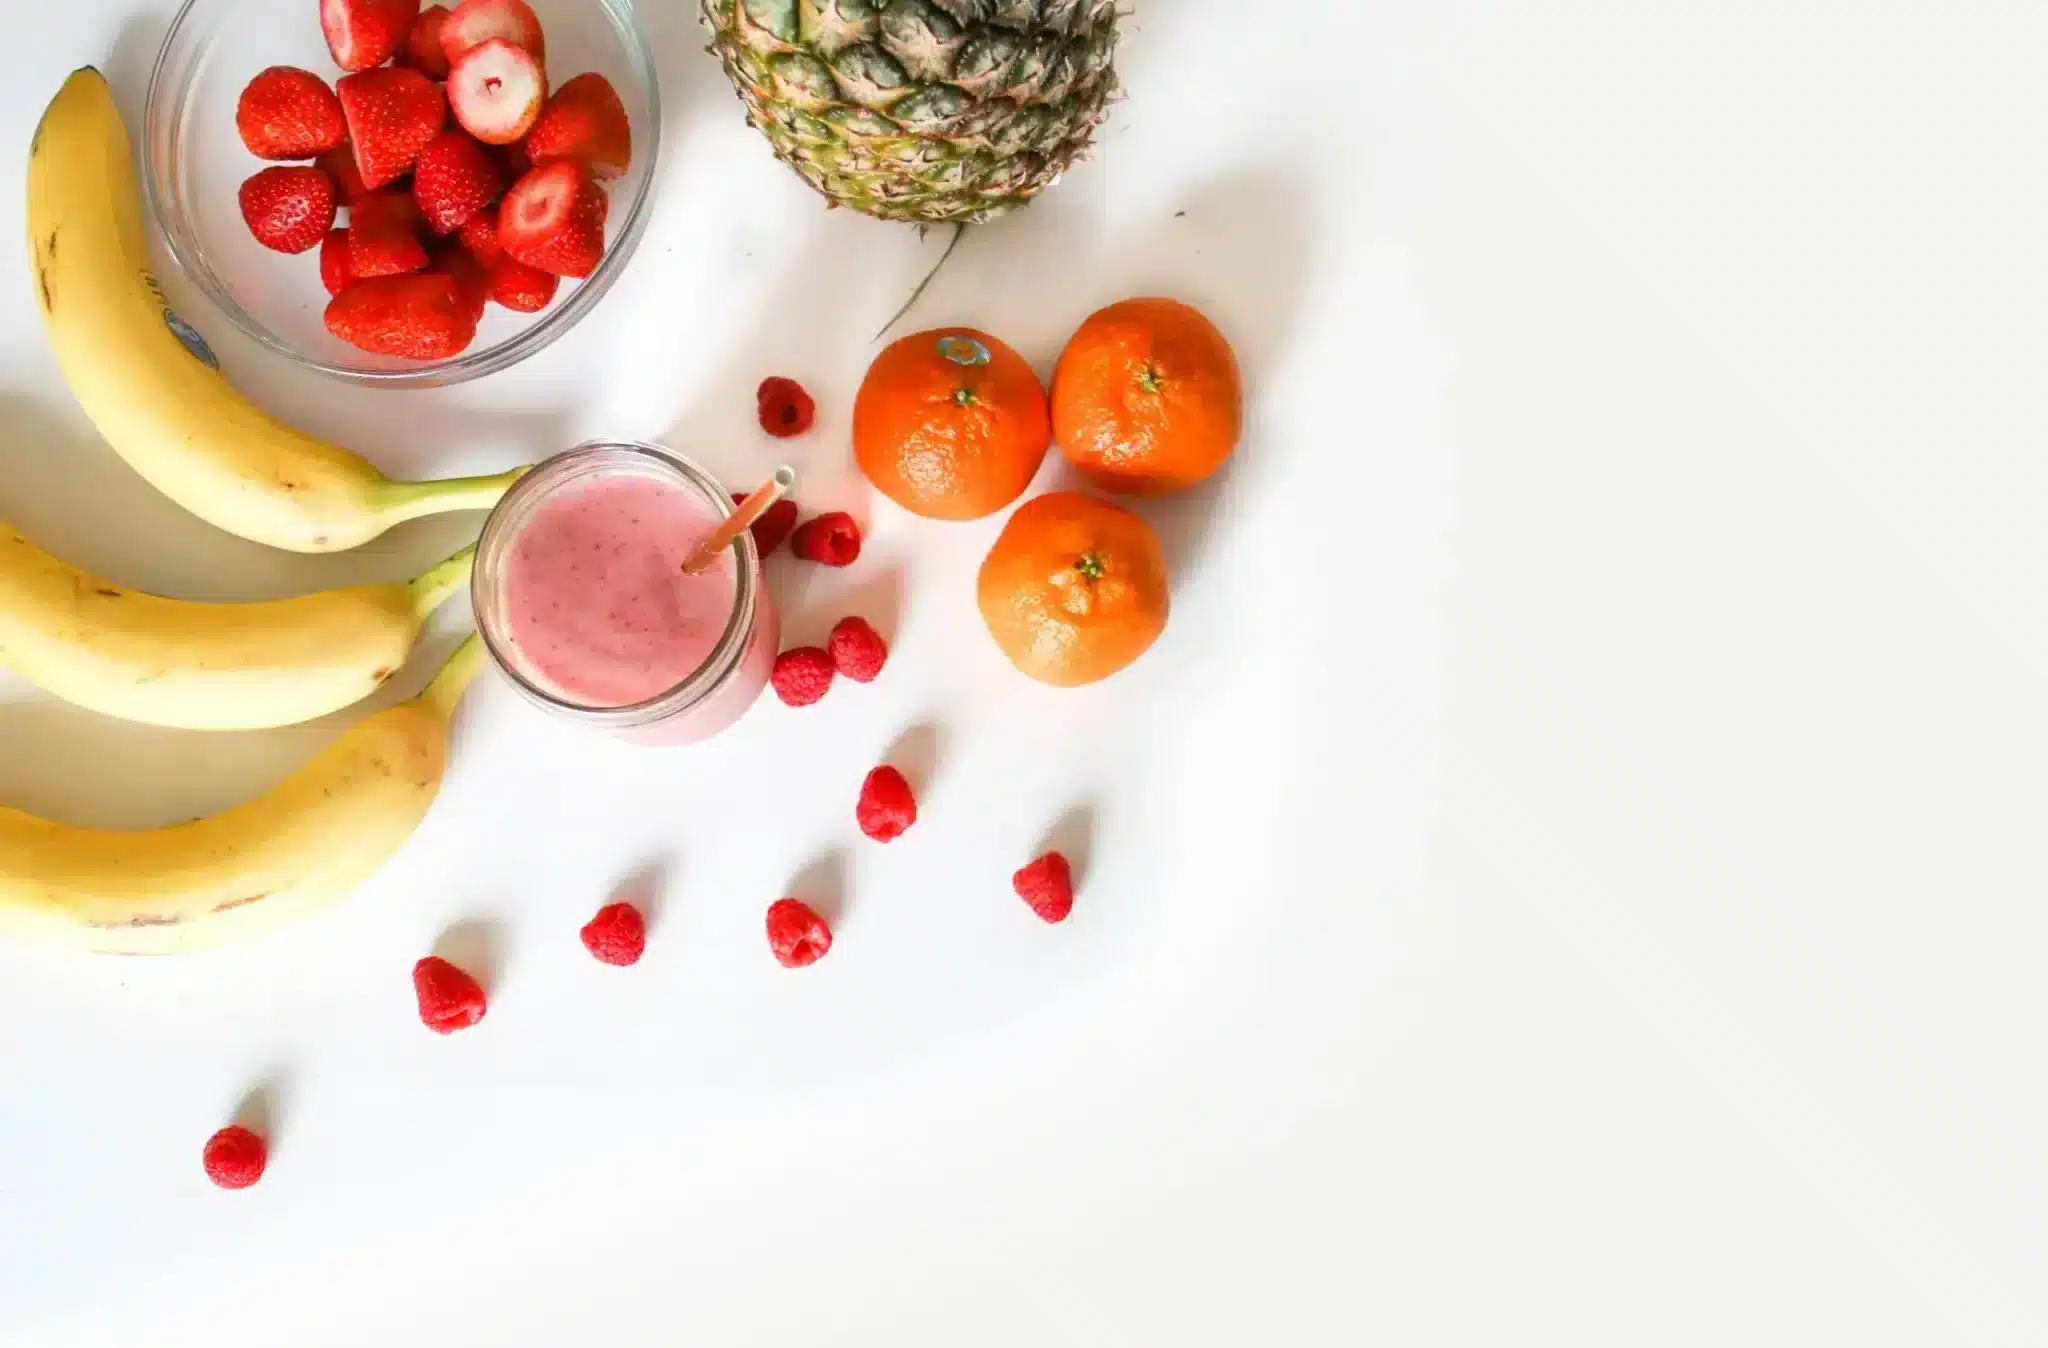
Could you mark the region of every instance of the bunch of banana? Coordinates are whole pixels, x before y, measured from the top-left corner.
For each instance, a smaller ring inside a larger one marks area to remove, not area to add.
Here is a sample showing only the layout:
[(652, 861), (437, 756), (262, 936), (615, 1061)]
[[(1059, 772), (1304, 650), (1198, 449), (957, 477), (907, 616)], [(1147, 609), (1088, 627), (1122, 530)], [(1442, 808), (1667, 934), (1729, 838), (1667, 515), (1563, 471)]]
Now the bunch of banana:
[(68, 702), (129, 721), (200, 730), (252, 729), (297, 724), (343, 708), (366, 696), (403, 665), (427, 617), (467, 579), (475, 548), (466, 548), (408, 583), (367, 585), (275, 601), (239, 604), (186, 602), (137, 592), (82, 572), (54, 558), (0, 520), (0, 662)]
[(73, 73), (47, 108), (31, 146), (26, 200), (36, 299), (61, 367), (83, 409), (112, 448), (156, 488), (195, 515), (242, 537), (297, 552), (331, 552), (358, 546), (404, 520), (442, 512), (490, 507), (516, 477), (515, 473), (423, 483), (395, 483), (354, 453), (289, 428), (270, 417), (231, 388), (204, 344), (167, 307), (150, 269), (129, 140), (103, 76), (89, 66)]
[(129, 832), (74, 828), (0, 808), (0, 934), (51, 937), (102, 953), (166, 954), (205, 949), (262, 934), (291, 922), (342, 896), (380, 867), (406, 841), (428, 809), (443, 777), (449, 720), (455, 705), (484, 658), (479, 640), (471, 635), (418, 698), (367, 717), (271, 792), (216, 816), (153, 831)]

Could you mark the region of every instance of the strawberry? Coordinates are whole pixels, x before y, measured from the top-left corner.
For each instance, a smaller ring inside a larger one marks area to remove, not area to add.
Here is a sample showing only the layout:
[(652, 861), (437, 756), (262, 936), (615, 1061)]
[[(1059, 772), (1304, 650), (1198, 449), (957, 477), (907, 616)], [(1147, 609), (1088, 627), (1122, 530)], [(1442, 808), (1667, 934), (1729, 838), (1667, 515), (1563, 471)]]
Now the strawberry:
[(367, 71), (388, 61), (405, 41), (419, 14), (419, 0), (320, 0), (320, 23), (333, 59), (343, 70), (353, 72)]
[(458, 245), (451, 242), (435, 249), (428, 270), (429, 274), (447, 275), (455, 282), (457, 294), (472, 325), (481, 322), (487, 301), (492, 297), (493, 277), (490, 271), (472, 257)]
[(326, 327), (336, 337), (368, 352), (422, 360), (444, 359), (463, 351), (475, 336), (476, 322), (454, 279), (443, 272), (359, 280), (329, 302), (325, 314)]
[(462, 0), (444, 23), (440, 34), (444, 51), (451, 64), (472, 48), (490, 39), (502, 39), (531, 52), (537, 62), (546, 62), (545, 39), (538, 18), (524, 0)]
[(552, 301), (559, 283), (557, 276), (507, 257), (502, 258), (489, 269), (491, 298), (505, 308), (519, 312), (536, 312), (544, 308)]
[(506, 145), (485, 147), (497, 161), (507, 183), (515, 182), (533, 167), (523, 139)]
[(574, 77), (554, 92), (525, 139), (525, 151), (535, 166), (566, 158), (582, 162), (599, 180), (621, 177), (630, 166), (631, 131), (623, 104), (613, 87), (601, 75), (587, 74)]
[(500, 209), (499, 239), (506, 252), (517, 260), (559, 276), (586, 277), (593, 271), (604, 251), (604, 225), (609, 206), (604, 192), (581, 165), (567, 160), (531, 170), (508, 192)]
[(351, 267), (347, 230), (334, 228), (325, 236), (320, 247), (319, 266), (321, 279), (330, 296), (338, 295), (356, 278)]
[(450, 234), (500, 194), (503, 186), (496, 166), (478, 143), (459, 130), (444, 131), (421, 152), (414, 169), (413, 193), (429, 229), (436, 235)]
[(505, 256), (498, 236), (499, 208), (492, 204), (481, 209), (460, 227), (457, 240), (476, 260), (488, 267), (493, 266)]
[(341, 145), (348, 134), (339, 101), (325, 82), (311, 72), (288, 66), (273, 66), (259, 73), (243, 90), (237, 103), (236, 126), (245, 145), (257, 157), (269, 160), (296, 160), (318, 156)]
[(468, 49), (453, 63), (447, 83), (447, 98), (456, 121), (476, 139), (497, 146), (519, 141), (537, 119), (547, 94), (545, 72), (531, 52), (502, 39), (494, 38)]
[(324, 172), (309, 166), (276, 166), (259, 171), (242, 184), (237, 195), (241, 212), (253, 236), (266, 247), (284, 253), (302, 253), (319, 245), (334, 223), (336, 209), (334, 185)]
[(370, 192), (356, 163), (352, 147), (344, 142), (319, 157), (315, 162), (335, 182), (339, 203), (345, 207), (352, 206)]
[(397, 189), (365, 196), (351, 209), (348, 233), (351, 272), (358, 280), (418, 271), (427, 265), (428, 257), (420, 238), (424, 221), (411, 195)]
[(404, 43), (395, 55), (396, 63), (419, 70), (431, 79), (445, 80), (451, 63), (443, 47), (443, 29), (451, 13), (445, 6), (433, 5), (421, 10)]
[(446, 120), (446, 104), (441, 89), (416, 70), (398, 68), (371, 70), (342, 77), (337, 87), (357, 163), (366, 186), (373, 189), (389, 184), (411, 168), (421, 150), (439, 134)]

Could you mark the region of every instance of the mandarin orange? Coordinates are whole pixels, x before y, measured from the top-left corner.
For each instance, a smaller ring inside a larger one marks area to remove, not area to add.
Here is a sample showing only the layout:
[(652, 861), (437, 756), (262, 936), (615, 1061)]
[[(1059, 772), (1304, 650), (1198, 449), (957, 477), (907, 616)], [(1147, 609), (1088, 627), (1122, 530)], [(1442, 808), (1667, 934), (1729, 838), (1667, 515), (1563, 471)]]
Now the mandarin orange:
[(861, 470), (879, 491), (914, 514), (945, 520), (972, 520), (994, 513), (1022, 496), (1039, 468), (1050, 442), (1050, 417), (1042, 385), (1026, 361), (998, 339), (973, 329), (953, 328), (916, 333), (891, 344), (872, 363), (857, 394), (853, 418), (854, 451)]
[(984, 562), (978, 577), (978, 605), (992, 636), (1014, 665), (1030, 677), (1055, 686), (1079, 686), (1109, 677), (1142, 656), (1164, 630), (1170, 606), (1167, 569), (1160, 543), (1148, 523), (1121, 507), (1077, 493), (1057, 492), (1030, 499), (1011, 516)]
[(1242, 381), (1233, 351), (1221, 332), (1202, 313), (1172, 298), (1137, 298), (1114, 303), (1090, 316), (1074, 334), (1057, 363), (1051, 400), (1054, 434), (1062, 452), (1089, 480), (1109, 491), (1154, 495), (1191, 486), (1218, 470), (1237, 446), (1242, 426)]

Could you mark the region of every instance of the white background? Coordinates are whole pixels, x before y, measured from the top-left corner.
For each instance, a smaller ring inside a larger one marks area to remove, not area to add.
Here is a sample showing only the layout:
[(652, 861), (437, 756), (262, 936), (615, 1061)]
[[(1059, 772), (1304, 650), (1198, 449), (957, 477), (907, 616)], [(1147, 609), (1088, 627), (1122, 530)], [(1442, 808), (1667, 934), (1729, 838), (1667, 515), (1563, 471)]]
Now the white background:
[[(2024, 3), (1137, 3), (1122, 66), (1128, 87), (1095, 160), (1026, 212), (972, 235), (912, 319), (985, 325), (1047, 370), (1067, 332), (1111, 298), (1167, 290), (1202, 305), (1238, 343), (1253, 395), (1246, 443), (1214, 488), (1151, 508), (1178, 566), (1173, 625), (1140, 666), (1086, 693), (1031, 688), (1005, 668), (972, 615), (970, 575), (999, 525), (929, 526), (875, 505), (848, 466), (846, 412), (874, 334), (941, 242), (820, 206), (747, 129), (682, 0), (648, 5), (668, 109), (658, 211), (628, 275), (592, 321), (516, 372), (441, 394), (368, 393), (294, 374), (189, 304), (240, 385), (288, 419), (417, 476), (506, 467), (595, 434), (665, 438), (741, 481), (777, 456), (751, 423), (752, 385), (769, 372), (805, 380), (823, 416), (798, 451), (806, 502), (872, 518), (868, 554), (844, 577), (780, 565), (796, 639), (857, 608), (895, 631), (889, 674), (799, 713), (770, 702), (712, 747), (654, 754), (577, 738), (487, 682), (465, 703), (446, 790), (413, 843), (348, 904), (260, 945), (182, 961), (96, 961), (0, 948), (0, 1340), (52, 1344), (1147, 1344), (2039, 1342), (2047, 1331), (2043, 1164), (2044, 436), (2048, 308), (2042, 8)], [(473, 518), (413, 527), (351, 557), (287, 558), (209, 531), (155, 496), (100, 444), (62, 388), (15, 247), (0, 251), (0, 511), (58, 553), (126, 582), (190, 596), (245, 597), (409, 573), (458, 544)], [(0, 801), (85, 823), (153, 825), (229, 804), (282, 777), (340, 723), (222, 739), (122, 726), (0, 684)], [(99, 63), (132, 113), (166, 14), (105, 0), (7, 10), (0, 215), (16, 219), (29, 131), (67, 70)], [(415, 1021), (406, 972), (446, 932), (490, 963), (495, 1001), (480, 1029), (440, 1040)], [(591, 962), (574, 930), (615, 888), (655, 874), (660, 896), (647, 960), (623, 973)], [(853, 831), (859, 777), (906, 734), (924, 819), (886, 851)], [(760, 913), (794, 883), (842, 910), (833, 954), (795, 975), (768, 960)], [(1075, 918), (1047, 929), (1007, 893), (1007, 877), (1051, 828), (1086, 858)], [(254, 1092), (275, 1136), (270, 1174), (240, 1195), (204, 1182), (199, 1145)]]

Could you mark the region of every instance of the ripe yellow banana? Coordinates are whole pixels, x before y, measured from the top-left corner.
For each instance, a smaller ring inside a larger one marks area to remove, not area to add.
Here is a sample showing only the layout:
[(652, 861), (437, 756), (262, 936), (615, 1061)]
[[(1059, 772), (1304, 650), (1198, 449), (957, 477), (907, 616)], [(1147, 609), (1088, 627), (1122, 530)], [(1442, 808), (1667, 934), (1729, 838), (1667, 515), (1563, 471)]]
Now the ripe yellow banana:
[(35, 295), (57, 357), (75, 395), (106, 441), (149, 482), (187, 510), (230, 532), (283, 549), (316, 553), (353, 548), (408, 518), (493, 505), (517, 473), (425, 483), (393, 483), (362, 457), (276, 422), (230, 387), (202, 339), (168, 310), (149, 265), (128, 138), (103, 76), (89, 66), (71, 74), (42, 117), (31, 147), (26, 203)]
[(475, 548), (466, 548), (408, 583), (368, 585), (261, 603), (192, 603), (140, 593), (82, 572), (51, 556), (0, 520), (0, 661), (66, 701), (130, 721), (199, 730), (251, 729), (295, 724), (341, 709), (366, 696), (404, 664), (426, 618), (467, 579)]
[(419, 697), (366, 718), (271, 792), (218, 815), (154, 831), (130, 832), (74, 828), (0, 808), (0, 934), (55, 939), (101, 953), (174, 954), (215, 947), (273, 931), (348, 893), (396, 852), (424, 817), (442, 780), (452, 710), (484, 659), (478, 637), (470, 636)]

